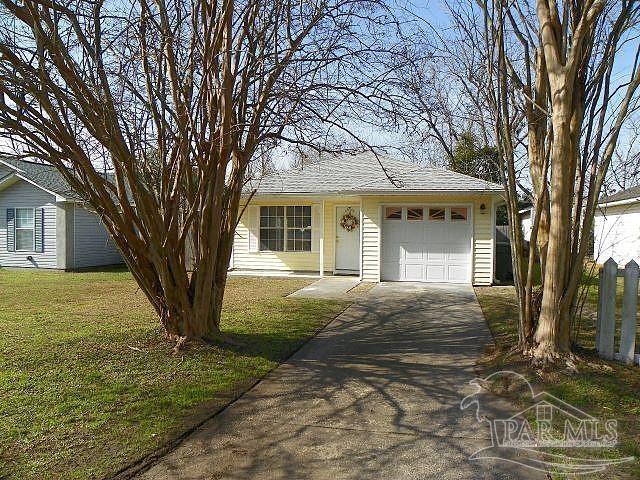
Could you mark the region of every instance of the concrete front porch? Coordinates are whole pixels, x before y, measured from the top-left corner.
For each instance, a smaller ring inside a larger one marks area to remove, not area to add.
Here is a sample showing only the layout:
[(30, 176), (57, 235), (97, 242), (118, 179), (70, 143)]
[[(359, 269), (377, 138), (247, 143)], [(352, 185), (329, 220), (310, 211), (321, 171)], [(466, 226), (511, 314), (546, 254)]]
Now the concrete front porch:
[(309, 285), (289, 295), (289, 297), (300, 298), (313, 298), (336, 299), (348, 298), (348, 292), (360, 283), (360, 278), (352, 276), (331, 276), (329, 277), (324, 277)]

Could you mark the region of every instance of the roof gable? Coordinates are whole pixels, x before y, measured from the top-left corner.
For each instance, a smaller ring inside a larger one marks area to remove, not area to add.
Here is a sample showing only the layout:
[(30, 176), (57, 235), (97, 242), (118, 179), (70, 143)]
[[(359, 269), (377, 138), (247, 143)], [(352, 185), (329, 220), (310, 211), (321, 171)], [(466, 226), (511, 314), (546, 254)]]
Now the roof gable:
[[(72, 189), (68, 183), (55, 167), (47, 164), (23, 160), (7, 157), (0, 157), (0, 168), (6, 169), (9, 175), (14, 175), (23, 180), (61, 199), (78, 199), (80, 198)], [(0, 171), (0, 179), (4, 176), (2, 171)]]
[(335, 193), (352, 194), (367, 193), (458, 192), (498, 193), (504, 191), (500, 185), (458, 173), (435, 167), (423, 167), (413, 163), (381, 155), (377, 156), (368, 153), (353, 155), (342, 155), (321, 160), (304, 167), (271, 174), (249, 184), (249, 189), (257, 189), (257, 195), (274, 194), (312, 194)]

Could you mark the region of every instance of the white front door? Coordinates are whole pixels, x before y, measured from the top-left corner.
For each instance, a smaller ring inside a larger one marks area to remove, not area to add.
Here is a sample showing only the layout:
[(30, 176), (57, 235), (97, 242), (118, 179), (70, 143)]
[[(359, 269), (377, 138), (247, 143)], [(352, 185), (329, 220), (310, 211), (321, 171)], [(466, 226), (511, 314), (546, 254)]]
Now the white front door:
[(471, 246), (472, 230), (471, 208), (467, 206), (440, 206), (418, 205), (409, 207), (391, 205), (383, 207), (382, 248), (382, 280), (463, 283), (471, 283), (472, 244)]
[[(360, 269), (360, 257), (359, 253), (360, 249), (360, 212), (358, 207), (341, 206), (336, 208), (336, 221), (335, 252), (335, 267), (336, 273), (359, 273)], [(351, 230), (345, 229), (341, 224), (342, 219), (349, 209), (351, 214), (358, 219), (358, 223), (356, 227)]]

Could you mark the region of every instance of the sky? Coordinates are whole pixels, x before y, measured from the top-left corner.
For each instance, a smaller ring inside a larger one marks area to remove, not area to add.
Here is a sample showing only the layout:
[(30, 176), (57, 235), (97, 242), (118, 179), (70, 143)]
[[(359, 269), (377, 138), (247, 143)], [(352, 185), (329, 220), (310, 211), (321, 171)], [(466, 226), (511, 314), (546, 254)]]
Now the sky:
[[(395, 0), (397, 4), (397, 12), (402, 15), (410, 14), (423, 19), (436, 27), (441, 31), (445, 31), (449, 23), (444, 0)], [(400, 156), (399, 149), (407, 145), (407, 137), (400, 132), (394, 133), (378, 128), (355, 126), (360, 136), (370, 144), (379, 146), (384, 145), (392, 146), (390, 153)], [(620, 73), (627, 71), (630, 67), (635, 49), (635, 45), (629, 45), (622, 53), (618, 67)], [(278, 159), (277, 166), (284, 167), (291, 161), (291, 157), (283, 149), (282, 154), (276, 155)], [(623, 133), (621, 143), (628, 141), (628, 136)], [(4, 140), (0, 137), (0, 149), (4, 150), (3, 146)]]

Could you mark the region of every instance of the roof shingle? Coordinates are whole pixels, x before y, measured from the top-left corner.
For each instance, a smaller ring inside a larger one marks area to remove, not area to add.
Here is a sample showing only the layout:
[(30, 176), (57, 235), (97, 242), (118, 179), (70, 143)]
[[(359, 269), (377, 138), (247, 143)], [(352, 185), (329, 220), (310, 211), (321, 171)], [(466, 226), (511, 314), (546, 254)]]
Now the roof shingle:
[(633, 199), (640, 198), (640, 185), (633, 187), (629, 188), (608, 196), (602, 197), (599, 202), (601, 204)]
[(257, 195), (282, 193), (295, 194), (312, 194), (335, 193), (353, 194), (362, 193), (461, 192), (496, 193), (504, 191), (500, 185), (462, 174), (435, 167), (422, 167), (416, 164), (381, 155), (377, 156), (368, 153), (353, 155), (341, 155), (320, 160), (304, 167), (271, 174), (249, 184), (250, 189), (257, 189)]
[(55, 167), (47, 164), (28, 161), (10, 157), (0, 157), (0, 160), (15, 170), (19, 174), (43, 188), (67, 198), (78, 199), (80, 198), (73, 190), (68, 183)]

